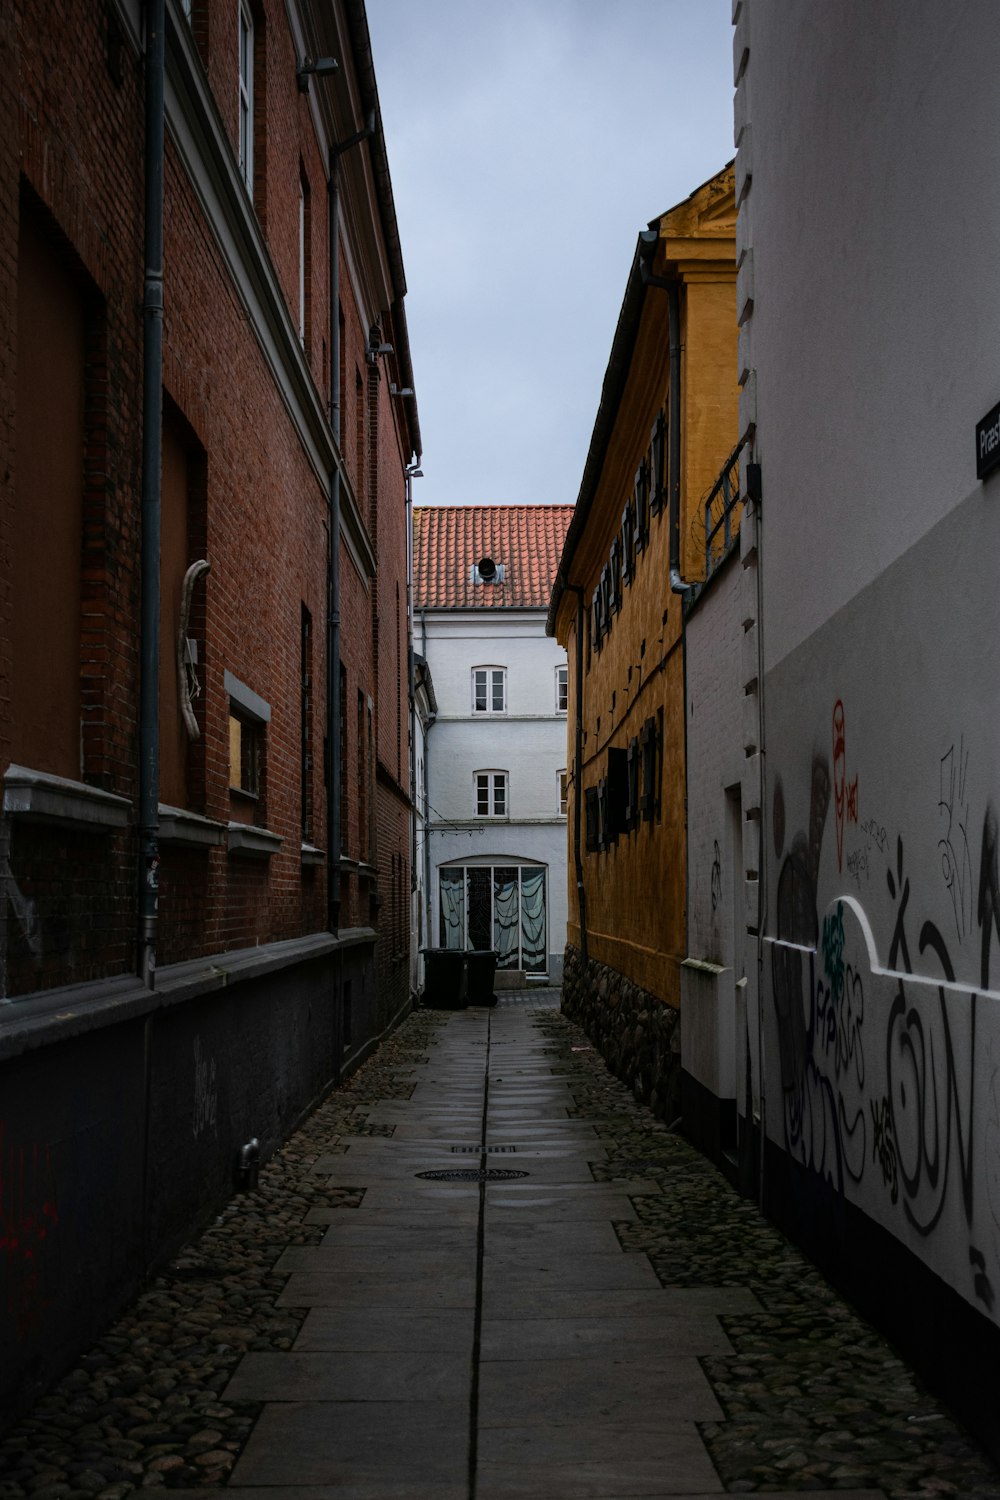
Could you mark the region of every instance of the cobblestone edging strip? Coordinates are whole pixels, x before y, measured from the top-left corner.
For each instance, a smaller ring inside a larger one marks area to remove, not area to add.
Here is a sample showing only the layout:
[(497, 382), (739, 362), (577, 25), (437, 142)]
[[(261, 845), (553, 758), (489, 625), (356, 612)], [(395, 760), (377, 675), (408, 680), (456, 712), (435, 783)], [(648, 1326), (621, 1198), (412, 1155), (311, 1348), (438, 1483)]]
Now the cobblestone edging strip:
[(256, 1404), (219, 1401), (237, 1364), (246, 1352), (291, 1349), (306, 1311), (275, 1306), (288, 1278), (270, 1270), (287, 1245), (317, 1245), (325, 1228), (303, 1222), (310, 1209), (325, 1205), (357, 1206), (364, 1189), (332, 1188), (311, 1173), (313, 1162), (336, 1148), (339, 1134), (391, 1133), (391, 1128), (365, 1124), (368, 1109), (379, 1099), (410, 1096), (413, 1082), (399, 1073), (423, 1062), (441, 1018), (424, 1011), (410, 1017), (353, 1076), (327, 1098), (261, 1171), (257, 1188), (232, 1198), (214, 1223), (157, 1275), (75, 1368), (0, 1441), (0, 1500), (122, 1500), (136, 1489), (224, 1486), (261, 1408)]
[(657, 1118), (672, 1124), (680, 1114), (680, 1012), (641, 988), (614, 969), (591, 960), (585, 964), (579, 951), (569, 945), (565, 951), (562, 996), (562, 1011), (584, 1031), (597, 1048), (610, 1069)]
[(633, 1199), (639, 1222), (616, 1225), (624, 1250), (647, 1254), (664, 1287), (737, 1286), (749, 1288), (761, 1303), (761, 1314), (720, 1319), (737, 1355), (703, 1357), (701, 1362), (727, 1420), (698, 1426), (728, 1493), (786, 1490), (882, 1488), (891, 1500), (925, 1500), (942, 1494), (968, 1500), (1000, 1500), (1000, 1473), (888, 1345), (832, 1288), (816, 1268), (694, 1149), (653, 1118), (607, 1070), (598, 1052), (565, 1017), (553, 1014), (537, 1018), (576, 1102), (576, 1116), (594, 1121), (609, 1156), (591, 1167), (597, 1180), (642, 1180), (652, 1191)]

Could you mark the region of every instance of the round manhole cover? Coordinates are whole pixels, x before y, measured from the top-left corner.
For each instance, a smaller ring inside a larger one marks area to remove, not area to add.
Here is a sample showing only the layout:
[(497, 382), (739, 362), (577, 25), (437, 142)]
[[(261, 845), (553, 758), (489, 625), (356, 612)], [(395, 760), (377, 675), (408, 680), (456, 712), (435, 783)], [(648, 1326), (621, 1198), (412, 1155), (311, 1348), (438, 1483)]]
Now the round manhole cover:
[(448, 1169), (424, 1171), (414, 1174), (421, 1179), (440, 1181), (484, 1182), (489, 1181), (502, 1181), (523, 1178), (529, 1175), (526, 1171), (495, 1168), (497, 1169)]

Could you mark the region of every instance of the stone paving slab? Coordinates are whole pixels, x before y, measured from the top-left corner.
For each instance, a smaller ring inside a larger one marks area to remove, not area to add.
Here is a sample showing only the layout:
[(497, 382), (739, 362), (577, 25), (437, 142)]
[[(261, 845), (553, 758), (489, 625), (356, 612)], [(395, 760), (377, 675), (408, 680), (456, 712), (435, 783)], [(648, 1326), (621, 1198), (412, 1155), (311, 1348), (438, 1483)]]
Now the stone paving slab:
[(450, 1485), (467, 1498), (467, 1458), (468, 1402), (466, 1398), (455, 1402), (280, 1402), (265, 1407), (234, 1470), (232, 1485), (292, 1486), (326, 1484), (334, 1486), (367, 1482), (374, 1496), (389, 1495), (388, 1484), (420, 1478), (424, 1500), (439, 1496), (442, 1486)]
[(376, 1211), (390, 1211), (410, 1214), (420, 1211), (437, 1215), (445, 1214), (452, 1222), (460, 1215), (475, 1222), (478, 1217), (479, 1194), (476, 1185), (469, 1183), (445, 1183), (413, 1180), (408, 1185), (400, 1181), (385, 1185), (367, 1186), (364, 1190), (364, 1210), (366, 1214)]
[(424, 1351), (414, 1354), (397, 1349), (385, 1352), (327, 1351), (298, 1351), (283, 1353), (250, 1353), (244, 1357), (222, 1395), (222, 1401), (282, 1402), (293, 1401), (351, 1402), (461, 1402), (467, 1398), (469, 1377), (468, 1361), (438, 1352), (433, 1359)]
[(535, 1189), (532, 1194), (501, 1192), (494, 1186), (487, 1186), (487, 1223), (494, 1224), (504, 1220), (553, 1225), (576, 1221), (626, 1222), (638, 1220), (634, 1204), (625, 1194), (617, 1193), (601, 1196), (576, 1194), (568, 1196), (553, 1189), (543, 1192)]
[(502, 1257), (509, 1252), (533, 1249), (541, 1253), (558, 1253), (564, 1256), (598, 1252), (611, 1253), (620, 1250), (617, 1233), (611, 1221), (573, 1220), (563, 1219), (553, 1223), (535, 1217), (521, 1218), (508, 1213), (491, 1211), (487, 1219), (487, 1234), (493, 1257)]
[(626, 1430), (576, 1421), (514, 1430), (508, 1428), (482, 1431), (479, 1444), (477, 1498), (516, 1496), (561, 1500), (565, 1497), (592, 1497), (596, 1500), (627, 1495), (666, 1495), (689, 1494), (701, 1497), (723, 1494), (723, 1487), (710, 1462), (693, 1423), (679, 1423)]
[(336, 1209), (323, 1209), (307, 1213), (305, 1223), (326, 1227), (320, 1244), (325, 1247), (340, 1246), (347, 1250), (365, 1246), (400, 1252), (465, 1249), (469, 1242), (468, 1224), (443, 1223), (439, 1215), (411, 1215), (408, 1223), (404, 1217), (357, 1213), (348, 1218)]
[(397, 1308), (416, 1311), (432, 1308), (474, 1308), (476, 1301), (475, 1277), (450, 1277), (414, 1282), (378, 1276), (316, 1272), (294, 1274), (289, 1277), (285, 1288), (276, 1300), (278, 1306), (301, 1308), (322, 1306), (348, 1308)]
[(431, 1312), (412, 1312), (394, 1309), (366, 1307), (354, 1310), (319, 1308), (310, 1309), (294, 1346), (296, 1351), (357, 1352), (388, 1353), (394, 1352), (471, 1357), (473, 1341), (473, 1320), (467, 1310), (437, 1309)]
[(482, 1320), (481, 1356), (484, 1361), (561, 1360), (570, 1357), (612, 1357), (624, 1348), (643, 1351), (647, 1345), (671, 1355), (733, 1354), (733, 1348), (717, 1318), (699, 1311), (690, 1315), (648, 1315), (644, 1317), (582, 1317)]
[[(568, 1260), (556, 1256), (540, 1257), (536, 1250), (529, 1249), (519, 1254), (509, 1251), (498, 1253), (487, 1245), (483, 1278), (484, 1304), (488, 1306), (495, 1295), (502, 1303), (506, 1296), (515, 1297), (528, 1291), (534, 1296), (545, 1297), (550, 1290), (561, 1293), (568, 1290), (595, 1291), (650, 1288), (658, 1297), (660, 1290), (658, 1279), (645, 1257), (595, 1253), (577, 1255)], [(313, 1255), (321, 1252), (305, 1249), (288, 1252), (297, 1255)]]
[[(240, 1500), (430, 1500), (425, 1482), (421, 1479), (410, 1480), (380, 1476), (371, 1480), (351, 1479), (331, 1485), (258, 1486), (238, 1484), (234, 1479), (229, 1486), (237, 1491)], [(468, 1500), (469, 1491), (466, 1481), (451, 1483), (436, 1483), (432, 1493), (433, 1500)], [(179, 1489), (173, 1486), (170, 1493), (186, 1496), (190, 1500), (218, 1500), (219, 1491), (215, 1489)]]
[(520, 1430), (530, 1427), (554, 1428), (565, 1424), (610, 1428), (622, 1442), (623, 1434), (647, 1430), (659, 1434), (674, 1430), (677, 1422), (720, 1420), (723, 1414), (697, 1359), (691, 1356), (643, 1358), (643, 1346), (618, 1359), (580, 1357), (569, 1359), (516, 1360), (483, 1360), (480, 1369), (479, 1430), (498, 1427)]
[(308, 1210), (303, 1222), (309, 1225), (321, 1226), (347, 1240), (392, 1244), (406, 1243), (409, 1235), (428, 1244), (464, 1243), (468, 1222), (477, 1223), (477, 1212), (474, 1206), (460, 1213), (451, 1207), (446, 1216), (433, 1208), (405, 1208), (382, 1210), (366, 1210), (362, 1208), (347, 1215), (338, 1207), (323, 1206)]
[(349, 1249), (327, 1236), (319, 1246), (293, 1246), (284, 1251), (273, 1267), (276, 1274), (334, 1274), (347, 1277), (367, 1277), (424, 1281), (455, 1276), (471, 1276), (475, 1274), (476, 1250), (474, 1238), (470, 1232), (465, 1244), (449, 1249), (411, 1250), (400, 1247), (369, 1247)]

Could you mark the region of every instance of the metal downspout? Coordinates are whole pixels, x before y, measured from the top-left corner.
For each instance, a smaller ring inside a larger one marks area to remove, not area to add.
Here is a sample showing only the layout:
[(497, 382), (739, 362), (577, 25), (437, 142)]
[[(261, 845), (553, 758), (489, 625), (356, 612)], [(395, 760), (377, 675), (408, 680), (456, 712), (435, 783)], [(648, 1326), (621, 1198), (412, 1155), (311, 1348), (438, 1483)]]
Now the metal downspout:
[(327, 663), (326, 682), (327, 724), (327, 927), (334, 935), (339, 932), (341, 833), (340, 823), (341, 739), (339, 678), (340, 658), (340, 472), (339, 459), (341, 419), (339, 295), (339, 150), (331, 146), (329, 154), (328, 197), (330, 257), (330, 289), (329, 306), (331, 402), (330, 421), (338, 458), (330, 478), (330, 504), (327, 569)]
[(142, 443), (139, 757), (138, 974), (148, 989), (155, 986), (157, 935), (158, 880), (160, 565), (162, 409), (164, 183), (164, 119), (165, 27), (164, 0), (149, 0), (146, 7), (145, 102), (145, 191), (143, 331), (143, 434)]
[(339, 931), (341, 855), (340, 809), (342, 768), (340, 754), (341, 728), (340, 697), (340, 596), (341, 471), (339, 462), (341, 439), (340, 330), (339, 310), (340, 158), (353, 146), (375, 133), (375, 116), (372, 110), (365, 127), (342, 142), (330, 144), (328, 160), (328, 196), (330, 256), (329, 280), (330, 284), (329, 326), (331, 398), (330, 420), (338, 458), (330, 480), (329, 553), (327, 571), (327, 737), (328, 746), (327, 850), (327, 928), (336, 935)]
[(680, 564), (680, 507), (681, 379), (680, 303), (678, 282), (669, 279), (666, 283), (669, 314), (669, 397), (668, 420), (668, 487), (669, 509), (669, 579), (671, 591), (686, 597), (691, 587), (683, 581)]
[[(409, 774), (411, 837), (411, 926), (413, 921), (413, 897), (418, 889), (417, 870), (416, 730), (416, 703), (415, 656), (413, 638), (412, 576), (413, 572), (413, 529), (412, 484), (415, 470), (419, 467), (421, 454), (417, 454), (414, 463), (406, 467), (406, 528), (407, 568), (406, 575), (407, 597), (408, 690), (409, 700)], [(410, 971), (412, 983), (412, 998), (414, 1003), (418, 992), (418, 954), (411, 954)]]
[[(429, 715), (424, 738), (424, 876), (426, 918), (425, 923), (425, 938), (426, 946), (433, 946), (433, 939), (431, 923), (432, 917), (430, 834), (429, 825), (429, 811), (430, 762), (429, 751), (430, 731), (436, 721), (436, 715)], [(427, 638), (426, 611), (421, 609), (422, 651), (423, 659), (427, 662)]]
[(583, 651), (585, 604), (583, 588), (566, 583), (566, 590), (577, 595), (577, 614), (575, 678), (574, 811), (574, 860), (580, 927), (581, 959), (585, 966), (588, 962), (587, 909), (582, 852), (582, 817), (583, 795), (582, 760), (583, 736)]

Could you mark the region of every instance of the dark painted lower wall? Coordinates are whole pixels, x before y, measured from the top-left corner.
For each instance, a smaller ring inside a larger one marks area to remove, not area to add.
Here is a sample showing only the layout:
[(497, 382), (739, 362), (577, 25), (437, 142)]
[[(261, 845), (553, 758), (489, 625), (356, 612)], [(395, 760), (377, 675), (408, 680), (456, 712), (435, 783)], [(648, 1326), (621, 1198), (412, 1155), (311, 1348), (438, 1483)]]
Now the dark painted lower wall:
[[(102, 1330), (154, 1267), (163, 1262), (233, 1193), (240, 1145), (256, 1135), (262, 1159), (272, 1154), (311, 1106), (376, 1045), (374, 948), (367, 939), (341, 944), (330, 938), (219, 956), (215, 962), (162, 970), (152, 994), (127, 979), (43, 996), (0, 1009), (0, 1430), (31, 1403)], [(349, 1029), (342, 1010), (345, 993), (352, 1003)]]
[(873, 1325), (886, 1335), (915, 1367), (927, 1384), (971, 1430), (995, 1460), (1000, 1463), (1000, 1331), (877, 1223), (845, 1200), (818, 1174), (809, 1172), (769, 1140), (764, 1156), (764, 1207), (770, 1218), (798, 1245)]
[(631, 1088), (637, 1100), (648, 1105), (656, 1116), (671, 1123), (681, 1114), (680, 1012), (636, 985), (618, 971), (590, 960), (585, 964), (578, 949), (568, 945), (565, 955), (561, 1004), (563, 1012), (580, 1025), (603, 1056), (611, 1071)]

